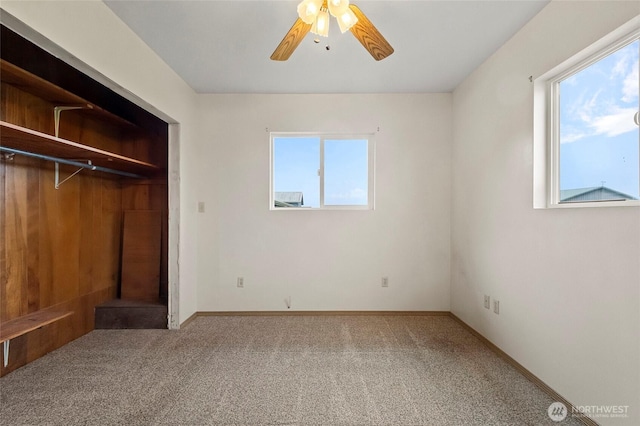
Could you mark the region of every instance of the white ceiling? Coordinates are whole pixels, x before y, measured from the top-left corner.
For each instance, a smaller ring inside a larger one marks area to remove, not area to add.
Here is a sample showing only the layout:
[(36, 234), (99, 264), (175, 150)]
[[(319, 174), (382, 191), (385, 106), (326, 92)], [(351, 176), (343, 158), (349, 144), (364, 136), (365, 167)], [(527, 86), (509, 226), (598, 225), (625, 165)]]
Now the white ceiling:
[(104, 0), (107, 5), (146, 43), (198, 93), (398, 93), (451, 92), (459, 83), (502, 45), (547, 4), (550, 0), (471, 0), (395, 0), (381, 1), (353, 0), (395, 49), (395, 53), (382, 61), (376, 62), (350, 33), (341, 34), (333, 17), (329, 37), (317, 45), (309, 33), (287, 62), (272, 61), (268, 58), (297, 18), (297, 0), (221, 1), (161, 0)]

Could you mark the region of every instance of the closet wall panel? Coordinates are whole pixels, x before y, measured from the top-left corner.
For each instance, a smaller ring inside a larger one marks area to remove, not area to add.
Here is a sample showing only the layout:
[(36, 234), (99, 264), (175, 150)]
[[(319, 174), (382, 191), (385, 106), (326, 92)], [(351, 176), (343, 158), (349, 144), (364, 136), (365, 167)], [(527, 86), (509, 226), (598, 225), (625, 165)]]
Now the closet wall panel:
[[(89, 160), (105, 169), (101, 172), (84, 169), (55, 189), (54, 163), (20, 154), (0, 153), (0, 322), (5, 323), (32, 313), (31, 319), (45, 317), (53, 311), (59, 315), (55, 322), (35, 330), (22, 324), (24, 334), (11, 336), (9, 363), (5, 369), (0, 362), (0, 375), (4, 375), (93, 330), (95, 323), (95, 307), (116, 298), (121, 277), (123, 210), (157, 210), (161, 212), (161, 244), (160, 299), (167, 304), (167, 254), (167, 162), (168, 130), (167, 123), (75, 69), (4, 26), (0, 26), (0, 78), (0, 122), (3, 148), (83, 162)], [(55, 135), (54, 109), (60, 106), (82, 106), (82, 109), (64, 110), (60, 115), (58, 138), (50, 137)], [(77, 170), (74, 166), (60, 165), (60, 178), (65, 179)], [(3, 329), (10, 330), (15, 321)]]
[[(3, 375), (92, 330), (94, 325), (94, 306), (116, 297), (120, 267), (120, 244), (122, 221), (122, 191), (120, 181), (85, 170), (61, 185), (59, 189), (54, 188), (54, 163), (17, 155), (10, 158), (4, 155), (0, 161), (0, 227), (2, 234), (0, 245), (0, 320), (4, 322), (36, 311), (50, 309), (74, 311), (72, 316), (12, 340), (8, 368), (0, 367), (0, 371)], [(0, 119), (51, 134), (53, 130), (52, 105), (9, 85), (1, 84)], [(77, 129), (76, 134), (97, 139), (105, 147), (111, 144), (108, 139), (120, 136), (117, 132), (104, 131), (98, 125), (97, 129)], [(60, 173), (63, 178), (74, 172), (74, 167), (61, 165)], [(93, 121), (76, 120), (76, 124), (82, 126)], [(51, 119), (42, 117), (47, 109)]]

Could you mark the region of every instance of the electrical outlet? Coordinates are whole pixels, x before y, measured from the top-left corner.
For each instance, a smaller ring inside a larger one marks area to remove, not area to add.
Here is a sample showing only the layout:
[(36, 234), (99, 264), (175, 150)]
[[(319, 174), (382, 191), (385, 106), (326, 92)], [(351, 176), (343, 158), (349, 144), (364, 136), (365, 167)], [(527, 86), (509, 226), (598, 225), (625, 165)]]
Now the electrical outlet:
[(199, 202), (198, 203), (198, 212), (200, 213), (204, 213), (205, 211), (205, 202), (201, 201)]
[(237, 287), (239, 288), (243, 288), (244, 286), (244, 281), (243, 277), (238, 277), (237, 280)]
[(494, 312), (495, 314), (499, 314), (500, 308), (499, 303), (501, 303), (497, 300), (494, 300), (493, 307)]
[(382, 277), (381, 286), (384, 287), (388, 287), (389, 285), (388, 277)]
[(486, 295), (484, 295), (484, 308), (486, 309), (490, 309), (490, 296)]

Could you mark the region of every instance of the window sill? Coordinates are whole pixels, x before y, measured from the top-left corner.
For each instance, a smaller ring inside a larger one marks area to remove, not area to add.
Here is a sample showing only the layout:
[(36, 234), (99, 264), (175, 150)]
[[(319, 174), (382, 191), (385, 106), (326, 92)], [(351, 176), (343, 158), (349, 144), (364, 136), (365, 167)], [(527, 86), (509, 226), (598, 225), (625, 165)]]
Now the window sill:
[(330, 207), (320, 207), (322, 208), (314, 207), (316, 208), (310, 207), (271, 207), (269, 211), (373, 211), (375, 208), (368, 206), (332, 206)]
[(586, 208), (614, 207), (640, 207), (640, 200), (629, 200), (625, 201), (599, 201), (577, 202), (555, 203), (550, 204), (545, 208), (554, 209), (559, 209)]

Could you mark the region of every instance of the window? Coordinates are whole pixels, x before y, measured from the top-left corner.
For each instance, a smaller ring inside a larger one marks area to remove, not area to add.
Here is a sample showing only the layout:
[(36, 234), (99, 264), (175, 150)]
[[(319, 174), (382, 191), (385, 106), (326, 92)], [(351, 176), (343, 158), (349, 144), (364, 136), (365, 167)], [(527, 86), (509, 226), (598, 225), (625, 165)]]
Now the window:
[(357, 209), (373, 209), (373, 148), (372, 135), (291, 134), (271, 133), (271, 186), (270, 209), (336, 209), (340, 208)]
[(548, 206), (608, 204), (613, 205), (640, 205), (640, 133), (638, 123), (639, 101), (639, 69), (640, 31), (636, 31), (614, 42), (599, 48), (580, 60), (574, 58), (554, 71), (550, 78), (543, 78), (546, 87), (549, 146), (547, 150), (548, 180)]

